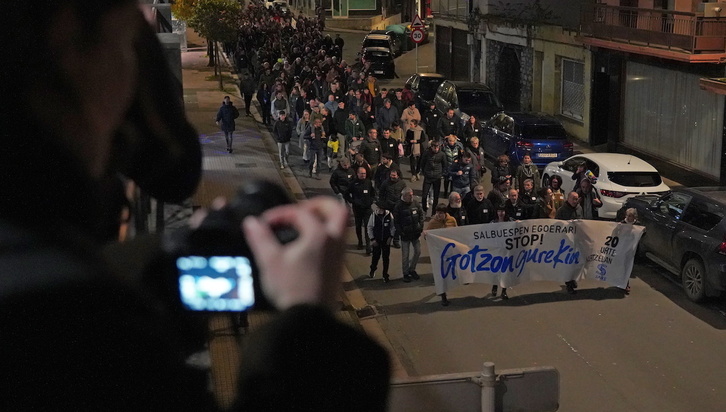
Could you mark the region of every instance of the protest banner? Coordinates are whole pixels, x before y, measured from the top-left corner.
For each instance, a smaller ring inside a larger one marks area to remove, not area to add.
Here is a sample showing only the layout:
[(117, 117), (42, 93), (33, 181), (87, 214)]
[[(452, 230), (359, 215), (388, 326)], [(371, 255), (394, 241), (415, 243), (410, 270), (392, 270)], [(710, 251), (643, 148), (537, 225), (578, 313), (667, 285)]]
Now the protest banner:
[(487, 283), (507, 287), (530, 281), (544, 280), (562, 282), (584, 278), (596, 279), (621, 288), (625, 288), (631, 273), (637, 245), (644, 228), (639, 226), (603, 221), (584, 220), (570, 221), (547, 219), (536, 219), (516, 222), (494, 223), (433, 230), (427, 232), (427, 241), (437, 294), (444, 293), (458, 285), (470, 283)]

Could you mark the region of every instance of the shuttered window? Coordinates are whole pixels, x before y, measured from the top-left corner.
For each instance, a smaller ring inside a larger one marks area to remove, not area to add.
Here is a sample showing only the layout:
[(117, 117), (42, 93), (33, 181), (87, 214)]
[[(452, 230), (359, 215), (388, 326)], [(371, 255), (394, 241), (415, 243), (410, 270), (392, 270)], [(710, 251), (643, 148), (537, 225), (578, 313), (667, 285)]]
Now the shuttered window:
[(624, 101), (623, 135), (622, 140), (627, 145), (657, 156), (694, 169), (716, 178), (720, 176), (724, 107), (724, 96), (711, 93), (700, 89), (699, 84), (700, 75), (633, 62), (628, 62)]
[(580, 121), (583, 119), (584, 105), (584, 63), (566, 59), (562, 59), (562, 79), (561, 114)]

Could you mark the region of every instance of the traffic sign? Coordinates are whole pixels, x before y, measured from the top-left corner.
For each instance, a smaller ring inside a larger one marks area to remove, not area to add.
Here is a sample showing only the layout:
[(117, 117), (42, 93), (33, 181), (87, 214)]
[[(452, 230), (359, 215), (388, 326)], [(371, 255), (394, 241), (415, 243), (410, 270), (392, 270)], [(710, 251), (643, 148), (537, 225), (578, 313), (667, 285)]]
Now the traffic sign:
[(419, 43), (423, 42), (424, 38), (424, 33), (422, 29), (418, 28), (417, 28), (413, 30), (412, 31), (410, 37), (413, 42), (418, 44)]
[(418, 28), (423, 28), (425, 27), (423, 22), (420, 16), (417, 14), (414, 18), (411, 24), (411, 28), (413, 29)]

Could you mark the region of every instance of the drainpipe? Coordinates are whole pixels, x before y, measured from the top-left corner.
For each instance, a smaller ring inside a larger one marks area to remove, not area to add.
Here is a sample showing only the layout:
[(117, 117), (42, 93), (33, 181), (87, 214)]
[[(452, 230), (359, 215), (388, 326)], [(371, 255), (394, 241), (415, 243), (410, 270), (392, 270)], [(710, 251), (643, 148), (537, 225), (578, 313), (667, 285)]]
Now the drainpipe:
[(496, 383), (495, 366), (493, 362), (484, 362), (481, 377), (481, 412), (495, 412), (496, 400), (495, 387)]

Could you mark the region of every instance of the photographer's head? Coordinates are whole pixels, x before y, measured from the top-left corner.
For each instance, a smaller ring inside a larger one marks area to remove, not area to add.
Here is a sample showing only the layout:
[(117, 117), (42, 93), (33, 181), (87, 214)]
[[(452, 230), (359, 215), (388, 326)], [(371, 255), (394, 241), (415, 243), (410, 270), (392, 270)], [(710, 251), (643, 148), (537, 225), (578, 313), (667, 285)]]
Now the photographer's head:
[(138, 74), (136, 44), (144, 24), (137, 2), (129, 0), (105, 0), (90, 2), (78, 0), (44, 1), (33, 4), (22, 1), (0, 16), (3, 28), (14, 40), (2, 45), (5, 56), (12, 56), (13, 63), (2, 66), (2, 109), (20, 106), (25, 116), (4, 116), (3, 123), (21, 121), (31, 117), (43, 131), (52, 131), (59, 144), (74, 156), (91, 176), (98, 179), (106, 170), (111, 151), (113, 135), (121, 124), (131, 103), (137, 83)]
[[(3, 42), (0, 50), (11, 60), (0, 67), (0, 110), (2, 114), (0, 128), (6, 136), (4, 149), (0, 154), (0, 171), (7, 183), (0, 205), (0, 215), (41, 226), (37, 220), (67, 220), (96, 233), (110, 202), (105, 184), (119, 173), (133, 180), (147, 193), (161, 200), (179, 201), (192, 195), (201, 174), (201, 152), (196, 133), (186, 120), (178, 87), (173, 81), (156, 36), (140, 11), (138, 2), (131, 0), (104, 0), (89, 2), (78, 0), (42, 1), (38, 3), (19, 2), (0, 15), (0, 23), (13, 41)], [(48, 199), (54, 199), (54, 214), (47, 213)]]

